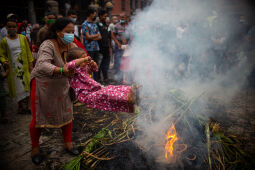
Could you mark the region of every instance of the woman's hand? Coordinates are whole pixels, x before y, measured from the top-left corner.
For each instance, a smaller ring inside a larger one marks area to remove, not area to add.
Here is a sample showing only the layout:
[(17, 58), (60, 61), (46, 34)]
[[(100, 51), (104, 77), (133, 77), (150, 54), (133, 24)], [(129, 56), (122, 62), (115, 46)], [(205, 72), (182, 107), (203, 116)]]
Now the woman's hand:
[(68, 77), (70, 78), (74, 76), (75, 72), (75, 70), (73, 69), (69, 69), (67, 68), (67, 64), (65, 64), (65, 66), (63, 68), (63, 74)]

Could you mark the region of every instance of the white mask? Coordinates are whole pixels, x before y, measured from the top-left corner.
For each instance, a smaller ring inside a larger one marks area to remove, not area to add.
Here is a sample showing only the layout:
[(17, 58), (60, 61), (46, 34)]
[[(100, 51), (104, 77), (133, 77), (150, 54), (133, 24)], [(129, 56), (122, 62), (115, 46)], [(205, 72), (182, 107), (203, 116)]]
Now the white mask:
[(71, 18), (72, 22), (75, 23), (76, 23), (77, 18)]

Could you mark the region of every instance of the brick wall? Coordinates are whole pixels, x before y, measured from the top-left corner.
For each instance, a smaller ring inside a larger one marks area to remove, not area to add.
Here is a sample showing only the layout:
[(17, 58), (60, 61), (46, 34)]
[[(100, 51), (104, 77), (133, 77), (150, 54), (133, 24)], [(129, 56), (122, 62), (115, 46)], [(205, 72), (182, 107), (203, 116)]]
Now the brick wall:
[[(122, 11), (122, 0), (112, 0), (113, 6), (111, 13), (113, 15), (111, 16), (118, 15), (122, 12), (127, 12), (125, 13), (129, 16), (137, 9), (141, 9), (142, 7), (141, 5), (143, 4), (145, 6), (149, 4), (152, 0), (130, 0), (125, 0), (125, 11)], [(137, 1), (137, 7), (136, 5), (136, 1)], [(129, 2), (132, 1), (132, 4)], [(132, 7), (130, 6), (131, 4), (132, 6)]]
[[(125, 0), (125, 11), (122, 11), (122, 0), (112, 0), (113, 4), (114, 5), (112, 10), (111, 13), (113, 15), (118, 15), (122, 12), (126, 12), (126, 14), (130, 16), (131, 14), (130, 2), (131, 0)], [(138, 2), (138, 8), (140, 8), (141, 2), (141, 0), (137, 0)], [(132, 0), (133, 2), (133, 9), (135, 9), (135, 0)]]

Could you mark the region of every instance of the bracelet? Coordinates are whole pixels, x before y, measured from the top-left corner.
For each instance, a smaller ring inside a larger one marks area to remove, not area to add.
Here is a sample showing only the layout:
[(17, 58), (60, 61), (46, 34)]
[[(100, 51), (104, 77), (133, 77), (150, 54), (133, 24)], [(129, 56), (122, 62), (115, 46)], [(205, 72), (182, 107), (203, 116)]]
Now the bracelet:
[(63, 72), (63, 68), (61, 66), (60, 71), (61, 76)]

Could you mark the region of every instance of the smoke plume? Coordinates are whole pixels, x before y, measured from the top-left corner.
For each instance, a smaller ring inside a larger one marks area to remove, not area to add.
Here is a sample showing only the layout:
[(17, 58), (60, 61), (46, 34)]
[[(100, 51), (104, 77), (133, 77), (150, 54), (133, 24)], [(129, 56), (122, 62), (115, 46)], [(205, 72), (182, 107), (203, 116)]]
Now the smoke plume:
[[(250, 66), (247, 61), (242, 32), (246, 27), (247, 21), (242, 21), (242, 15), (236, 16), (236, 9), (232, 8), (227, 8), (228, 4), (224, 4), (225, 1), (201, 0), (154, 0), (151, 5), (137, 14), (129, 26), (129, 30), (132, 32), (133, 38), (130, 49), (131, 65), (131, 69), (135, 76), (135, 81), (143, 87), (140, 90), (141, 96), (146, 97), (157, 98), (152, 102), (157, 105), (153, 123), (148, 123), (141, 118), (137, 120), (137, 125), (146, 129), (141, 136), (137, 135), (137, 141), (141, 146), (146, 147), (152, 143), (157, 144), (159, 140), (163, 140), (166, 130), (172, 125), (163, 123), (164, 118), (169, 114), (169, 110), (174, 110), (174, 106), (165, 99), (164, 95), (168, 93), (172, 89), (181, 89), (189, 99), (203, 94), (202, 98), (203, 102), (198, 106), (194, 105), (193, 108), (199, 111), (194, 114), (201, 114), (207, 106), (209, 99), (214, 96), (221, 95), (222, 102), (229, 102), (245, 83), (247, 76), (250, 72)], [(195, 129), (193, 133), (198, 133)], [(201, 142), (199, 138), (197, 142)]]

